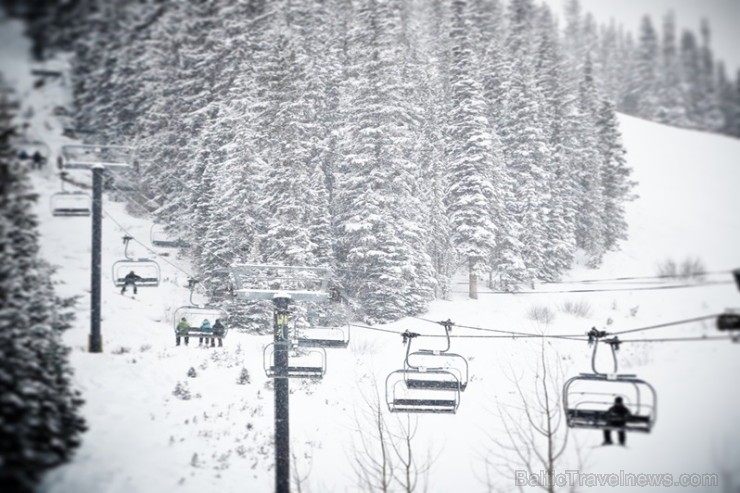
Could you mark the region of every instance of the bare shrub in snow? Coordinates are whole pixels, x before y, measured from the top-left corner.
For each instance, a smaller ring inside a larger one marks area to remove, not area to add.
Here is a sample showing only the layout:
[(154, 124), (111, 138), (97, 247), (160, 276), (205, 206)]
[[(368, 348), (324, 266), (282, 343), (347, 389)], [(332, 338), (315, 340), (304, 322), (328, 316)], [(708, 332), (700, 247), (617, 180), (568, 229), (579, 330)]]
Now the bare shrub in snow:
[(697, 257), (688, 257), (679, 263), (670, 258), (664, 260), (658, 263), (657, 271), (659, 276), (671, 279), (681, 279), (685, 280), (692, 279), (701, 279), (706, 273), (706, 269), (702, 260)]
[(542, 305), (533, 305), (528, 308), (527, 313), (527, 318), (536, 322), (541, 323), (548, 324), (555, 319), (555, 314), (549, 307)]
[(121, 347), (116, 348), (111, 351), (112, 354), (121, 355), (126, 354), (131, 352), (131, 348), (127, 347), (119, 346)]
[(692, 258), (690, 257), (684, 260), (681, 264), (679, 274), (680, 278), (685, 279), (702, 279), (706, 272), (706, 268), (702, 260), (697, 257)]
[(678, 266), (676, 262), (672, 259), (668, 258), (658, 263), (657, 272), (660, 277), (673, 278), (678, 278)]
[(187, 376), (191, 378), (193, 378), (197, 377), (197, 373), (194, 367), (190, 367), (188, 371), (187, 372)]
[(589, 302), (585, 300), (571, 301), (573, 300), (567, 300), (560, 307), (563, 312), (570, 315), (581, 318), (589, 318), (591, 315), (591, 306)]

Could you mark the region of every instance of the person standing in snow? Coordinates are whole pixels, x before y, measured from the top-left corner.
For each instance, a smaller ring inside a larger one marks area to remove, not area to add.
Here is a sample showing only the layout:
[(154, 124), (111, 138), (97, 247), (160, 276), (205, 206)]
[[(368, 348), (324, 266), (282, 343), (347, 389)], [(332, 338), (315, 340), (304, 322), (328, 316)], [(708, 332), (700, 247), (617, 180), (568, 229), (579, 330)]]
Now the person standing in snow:
[(140, 276), (136, 275), (132, 269), (123, 279), (124, 283), (121, 291), (121, 295), (125, 293), (127, 286), (131, 285), (133, 288), (133, 294), (136, 295), (137, 293), (137, 289), (136, 282), (142, 279)]
[[(208, 319), (204, 319), (200, 327), (200, 330), (204, 332), (210, 332), (212, 329), (210, 321)], [(199, 336), (199, 345), (202, 345), (205, 337), (201, 336), (200, 338)]]
[(183, 336), (186, 347), (189, 342), (189, 331), (190, 327), (185, 317), (183, 317), (178, 323), (176, 327), (176, 345), (179, 347), (180, 343), (181, 336)]
[[(624, 446), (626, 442), (626, 434), (624, 429), (627, 419), (631, 416), (631, 412), (629, 410), (623, 403), (623, 397), (616, 397), (613, 406), (609, 408), (608, 412), (607, 421), (608, 426), (615, 427), (621, 427), (618, 431), (618, 438), (620, 446)], [(611, 430), (607, 429), (604, 432), (604, 441), (603, 445), (612, 445)]]

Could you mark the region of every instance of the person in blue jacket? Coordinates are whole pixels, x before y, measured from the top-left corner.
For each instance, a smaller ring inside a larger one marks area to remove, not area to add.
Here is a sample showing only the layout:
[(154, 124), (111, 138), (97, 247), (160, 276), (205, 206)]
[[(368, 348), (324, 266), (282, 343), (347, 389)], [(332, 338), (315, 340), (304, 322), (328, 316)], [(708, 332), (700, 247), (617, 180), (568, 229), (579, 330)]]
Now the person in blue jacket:
[[(204, 319), (200, 327), (200, 330), (204, 332), (211, 332), (212, 328), (210, 321), (208, 319)], [(201, 336), (200, 338), (199, 336), (199, 345), (202, 345), (205, 337)]]

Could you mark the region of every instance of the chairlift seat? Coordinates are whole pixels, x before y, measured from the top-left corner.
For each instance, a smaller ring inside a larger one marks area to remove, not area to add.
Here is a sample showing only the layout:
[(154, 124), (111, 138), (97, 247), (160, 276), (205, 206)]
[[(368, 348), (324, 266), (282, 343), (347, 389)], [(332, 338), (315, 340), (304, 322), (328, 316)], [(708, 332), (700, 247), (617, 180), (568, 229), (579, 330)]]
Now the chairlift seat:
[(620, 419), (620, 421), (624, 421), (625, 425), (615, 425), (612, 417), (608, 411), (600, 410), (576, 409), (568, 409), (566, 413), (568, 424), (571, 428), (586, 428), (608, 430), (619, 430), (641, 432), (649, 432), (652, 424), (650, 416), (642, 415), (632, 415)]
[[(153, 277), (140, 277), (142, 278), (136, 281), (136, 285), (139, 287), (155, 287), (159, 285), (159, 278)], [(116, 278), (116, 286), (121, 287), (126, 283), (124, 277)]]
[(298, 338), (296, 341), (300, 347), (304, 347), (308, 348), (313, 347), (338, 348), (348, 348), (348, 341), (327, 339), (314, 339)]
[(732, 331), (736, 330), (740, 330), (740, 313), (725, 313), (720, 315), (717, 319), (717, 326), (718, 330), (723, 331), (728, 330)]
[[(289, 366), (288, 365), (285, 378), (314, 378), (318, 379), (323, 378), (325, 371), (324, 367), (316, 366)], [(277, 374), (277, 370), (275, 366), (270, 366), (268, 371), (266, 372), (268, 377), (273, 378), (280, 378)]]
[(459, 381), (430, 380), (424, 380), (410, 379), (405, 381), (409, 388), (416, 389), (428, 389), (451, 390), (465, 390)]
[(396, 413), (422, 413), (445, 414), (455, 414), (457, 409), (457, 403), (455, 400), (437, 399), (409, 399), (402, 398), (393, 400), (390, 407), (390, 411)]

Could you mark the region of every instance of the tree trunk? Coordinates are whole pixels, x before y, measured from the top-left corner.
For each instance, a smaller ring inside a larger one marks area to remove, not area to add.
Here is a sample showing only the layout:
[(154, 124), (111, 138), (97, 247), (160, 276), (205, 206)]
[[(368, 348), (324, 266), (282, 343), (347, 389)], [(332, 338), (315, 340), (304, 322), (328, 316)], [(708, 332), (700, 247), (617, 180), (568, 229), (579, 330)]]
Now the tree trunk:
[(475, 273), (472, 258), (469, 261), (469, 298), (474, 299), (478, 299), (478, 292), (477, 277)]

